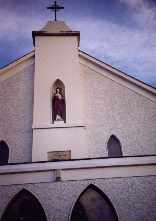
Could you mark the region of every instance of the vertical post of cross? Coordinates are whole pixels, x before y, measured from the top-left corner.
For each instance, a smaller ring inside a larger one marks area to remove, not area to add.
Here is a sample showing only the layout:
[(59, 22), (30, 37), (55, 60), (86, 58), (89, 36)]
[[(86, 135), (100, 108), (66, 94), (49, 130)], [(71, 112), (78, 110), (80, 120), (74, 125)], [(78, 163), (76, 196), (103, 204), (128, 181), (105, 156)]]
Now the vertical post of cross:
[(46, 8), (49, 10), (51, 10), (55, 12), (55, 21), (57, 21), (57, 12), (62, 9), (64, 9), (64, 7), (57, 4), (56, 0), (54, 3), (54, 4)]

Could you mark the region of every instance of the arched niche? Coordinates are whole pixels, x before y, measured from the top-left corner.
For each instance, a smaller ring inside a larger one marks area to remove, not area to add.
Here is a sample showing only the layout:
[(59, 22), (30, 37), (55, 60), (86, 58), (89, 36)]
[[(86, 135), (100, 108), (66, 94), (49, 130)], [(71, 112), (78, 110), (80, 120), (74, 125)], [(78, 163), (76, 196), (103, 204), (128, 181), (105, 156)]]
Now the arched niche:
[(121, 157), (122, 155), (122, 149), (121, 144), (119, 140), (115, 135), (111, 135), (108, 141), (107, 146), (108, 153), (108, 157)]
[(40, 203), (36, 197), (26, 189), (24, 189), (22, 190), (14, 196), (14, 197), (10, 202), (7, 207), (2, 217), (1, 221), (23, 221), (35, 221), (33, 220), (40, 221), (47, 221), (47, 219), (44, 211)]
[(65, 86), (63, 82), (59, 79), (57, 79), (54, 83), (52, 89), (52, 122), (54, 123), (58, 121), (64, 121), (62, 122), (66, 123), (66, 109), (65, 92)]
[(95, 186), (91, 184), (83, 191), (76, 202), (74, 206), (71, 214), (70, 221), (118, 221), (118, 217), (116, 212), (111, 202), (107, 196), (98, 188)]
[(9, 154), (9, 148), (5, 141), (1, 140), (3, 141), (0, 141), (0, 165), (3, 165), (8, 164)]

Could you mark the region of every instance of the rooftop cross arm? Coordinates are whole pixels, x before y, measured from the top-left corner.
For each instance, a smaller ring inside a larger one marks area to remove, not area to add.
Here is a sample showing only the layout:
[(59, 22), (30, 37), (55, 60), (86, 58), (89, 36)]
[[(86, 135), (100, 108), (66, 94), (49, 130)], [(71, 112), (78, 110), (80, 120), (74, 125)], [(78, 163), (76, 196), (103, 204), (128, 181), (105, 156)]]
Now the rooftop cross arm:
[(64, 7), (57, 4), (56, 0), (54, 3), (54, 4), (46, 8), (49, 10), (51, 10), (55, 12), (55, 16), (55, 21), (57, 21), (57, 15), (56, 11), (57, 12), (62, 9), (64, 9)]

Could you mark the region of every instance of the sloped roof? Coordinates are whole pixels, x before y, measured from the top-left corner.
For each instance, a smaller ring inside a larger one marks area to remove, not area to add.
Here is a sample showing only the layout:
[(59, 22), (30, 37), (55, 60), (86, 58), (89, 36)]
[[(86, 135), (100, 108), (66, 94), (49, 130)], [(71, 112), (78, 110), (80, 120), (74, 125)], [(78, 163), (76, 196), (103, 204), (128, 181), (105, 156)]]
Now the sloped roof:
[(17, 65), (22, 63), (23, 62), (27, 61), (29, 59), (33, 58), (35, 54), (35, 51), (33, 50), (28, 53), (19, 58), (18, 58), (10, 63), (0, 68), (0, 76), (11, 69), (17, 66)]
[(80, 57), (81, 57), (86, 60), (97, 66), (98, 66), (108, 71), (108, 72), (121, 78), (124, 80), (131, 82), (133, 84), (138, 85), (136, 86), (141, 87), (146, 90), (152, 93), (156, 96), (156, 88), (140, 80), (135, 78), (136, 77), (131, 76), (126, 73), (125, 73), (118, 69), (100, 60), (88, 54), (87, 53), (80, 50), (79, 53), (80, 53)]
[[(80, 59), (80, 63), (93, 69), (94, 69), (97, 67), (101, 69), (103, 76), (104, 74), (103, 72), (104, 70), (108, 72), (107, 75), (108, 78), (111, 78), (112, 76), (120, 78), (120, 79), (133, 85), (148, 93), (149, 93), (154, 97), (154, 101), (156, 101), (156, 88), (152, 87), (152, 86), (145, 83), (125, 73), (98, 59), (80, 50), (79, 53)], [(34, 50), (16, 60), (1, 68), (0, 69), (0, 77), (6, 73), (10, 72), (20, 64), (27, 61), (31, 59), (35, 56), (35, 52)], [(106, 73), (105, 74), (106, 76)]]
[(74, 31), (69, 28), (66, 24), (65, 22), (61, 21), (48, 21), (46, 24), (41, 30), (37, 31), (32, 31), (33, 43), (35, 46), (35, 36), (77, 36), (78, 38), (78, 45), (79, 47), (80, 37), (80, 32), (78, 31)]
[(40, 31), (51, 33), (56, 33), (67, 32), (71, 32), (72, 30), (67, 26), (65, 22), (61, 21), (48, 21), (46, 24)]

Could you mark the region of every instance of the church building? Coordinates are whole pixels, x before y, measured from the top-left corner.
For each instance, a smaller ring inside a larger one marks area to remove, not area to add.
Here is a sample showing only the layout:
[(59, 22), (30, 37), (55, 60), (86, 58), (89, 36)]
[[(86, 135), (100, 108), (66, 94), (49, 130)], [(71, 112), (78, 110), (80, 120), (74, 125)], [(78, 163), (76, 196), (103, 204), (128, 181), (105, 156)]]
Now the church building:
[[(15, 61), (0, 69), (0, 221), (78, 221), (156, 221), (156, 89), (132, 77), (80, 50), (80, 32), (72, 30), (65, 22), (56, 20), (47, 22), (41, 30), (32, 32), (32, 38), (34, 46), (34, 50)], [(51, 9), (59, 6), (55, 3)]]

